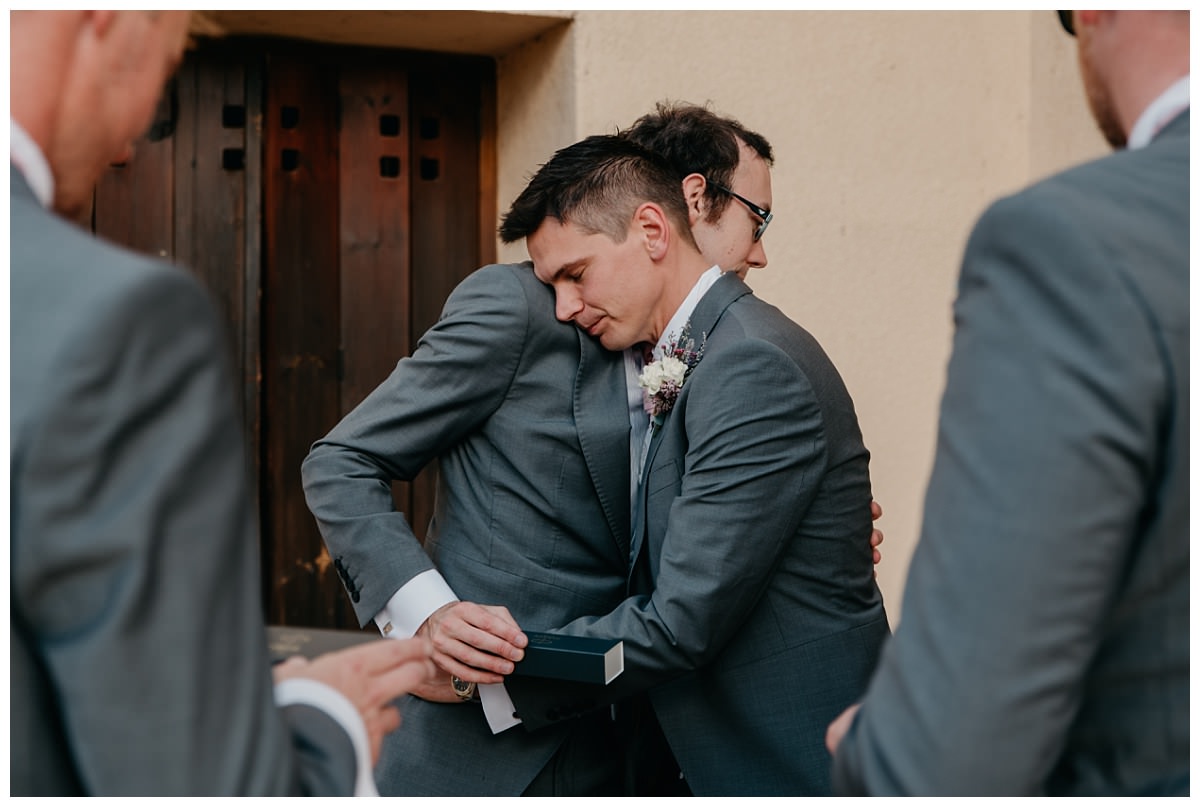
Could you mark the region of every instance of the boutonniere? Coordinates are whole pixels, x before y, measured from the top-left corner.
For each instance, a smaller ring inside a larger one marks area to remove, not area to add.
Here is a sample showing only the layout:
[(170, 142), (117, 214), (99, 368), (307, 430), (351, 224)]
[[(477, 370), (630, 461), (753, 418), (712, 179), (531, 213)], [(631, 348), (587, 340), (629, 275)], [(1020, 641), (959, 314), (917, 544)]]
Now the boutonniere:
[(684, 327), (680, 338), (670, 340), (662, 357), (645, 365), (638, 379), (639, 385), (643, 390), (643, 405), (646, 412), (650, 415), (653, 429), (660, 427), (665, 417), (673, 408), (687, 378), (702, 358), (706, 339), (705, 333), (698, 348), (690, 334), (690, 323)]

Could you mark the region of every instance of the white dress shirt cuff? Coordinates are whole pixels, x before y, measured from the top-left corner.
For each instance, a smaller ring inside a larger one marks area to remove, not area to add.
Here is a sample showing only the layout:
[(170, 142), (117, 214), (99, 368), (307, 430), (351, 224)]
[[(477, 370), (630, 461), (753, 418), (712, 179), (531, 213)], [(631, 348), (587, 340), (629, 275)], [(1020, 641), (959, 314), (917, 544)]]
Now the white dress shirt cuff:
[(479, 685), (478, 690), (489, 726), (493, 734), (498, 734), (523, 722), (515, 715), (515, 707), (503, 684)]
[(411, 638), (430, 615), (443, 606), (459, 599), (437, 570), (431, 569), (414, 577), (394, 593), (385, 606), (374, 619), (382, 635), (389, 638)]
[[(429, 616), (443, 606), (459, 600), (437, 570), (429, 570), (416, 576), (398, 590), (374, 619), (382, 635), (386, 637), (399, 639), (412, 637)], [(503, 684), (483, 685), (478, 688), (487, 721), (494, 735), (521, 723), (514, 716), (515, 708)]]
[(281, 707), (297, 704), (312, 706), (326, 713), (344, 728), (353, 744), (357, 765), (354, 796), (378, 796), (372, 769), (370, 747), (365, 726), (357, 710), (349, 700), (334, 688), (318, 681), (296, 676), (277, 683), (274, 688), (274, 697), (277, 705)]

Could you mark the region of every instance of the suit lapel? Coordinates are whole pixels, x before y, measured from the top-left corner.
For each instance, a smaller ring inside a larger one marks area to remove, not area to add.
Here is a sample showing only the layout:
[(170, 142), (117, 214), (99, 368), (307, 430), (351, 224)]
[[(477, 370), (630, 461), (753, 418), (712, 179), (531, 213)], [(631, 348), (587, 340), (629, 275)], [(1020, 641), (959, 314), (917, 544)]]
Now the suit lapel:
[[(575, 328), (579, 342), (580, 357), (573, 402), (575, 421), (582, 452), (614, 540), (624, 557), (628, 557), (630, 521), (629, 422), (624, 360), (621, 354), (604, 350), (597, 342)], [(613, 445), (613, 433), (623, 434), (622, 450)]]
[(711, 287), (697, 304), (689, 320), (691, 336), (699, 342), (714, 330), (719, 320), (734, 301), (753, 292), (736, 274), (730, 272), (722, 275)]
[[(753, 291), (733, 273), (727, 273), (717, 280), (696, 306), (689, 320), (689, 335), (699, 344), (712, 334), (723, 314), (735, 300)], [(636, 589), (636, 572), (644, 552), (646, 525), (645, 513), (647, 502), (646, 482), (664, 434), (671, 422), (673, 411), (665, 416), (662, 426), (653, 432), (642, 469), (638, 493), (636, 498), (631, 539), (631, 569), (630, 585)]]
[[(690, 336), (698, 345), (703, 343), (714, 330), (721, 317), (732, 303), (742, 296), (752, 293), (750, 288), (733, 273), (726, 273), (719, 278), (697, 304), (688, 322)], [(656, 453), (664, 432), (672, 416), (669, 412), (661, 427), (653, 432), (646, 459), (642, 467), (642, 479), (643, 485)], [(639, 504), (643, 497), (639, 496)]]

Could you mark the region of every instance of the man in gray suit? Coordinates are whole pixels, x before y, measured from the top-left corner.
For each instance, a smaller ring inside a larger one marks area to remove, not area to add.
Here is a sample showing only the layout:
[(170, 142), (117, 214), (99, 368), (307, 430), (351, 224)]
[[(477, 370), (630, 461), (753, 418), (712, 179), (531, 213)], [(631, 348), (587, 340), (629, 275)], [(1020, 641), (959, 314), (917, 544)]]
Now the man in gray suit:
[[(504, 604), (524, 622), (549, 627), (575, 616), (607, 610), (624, 596), (628, 554), (629, 470), (627, 453), (612, 450), (628, 440), (623, 361), (569, 329), (553, 326), (553, 296), (524, 265), (492, 265), (476, 271), (452, 292), (439, 319), (393, 373), (313, 448), (302, 467), (306, 496), (361, 622), (375, 621), (386, 635), (412, 636), (449, 611), (486, 626), (488, 612), (455, 599)], [(377, 777), (383, 795), (519, 795), (524, 792), (569, 795), (618, 794), (624, 786), (613, 723), (602, 713), (537, 734), (511, 730), (494, 735), (477, 703), (460, 701), (449, 691), (450, 675), (439, 678), (449, 703), (410, 698), (404, 703), (405, 729), (385, 742)], [(436, 508), (423, 547), (392, 500), (390, 481), (411, 478), (436, 457), (439, 469)]]
[[(630, 552), (632, 596), (608, 614), (583, 617), (560, 629), (563, 633), (623, 640), (626, 670), (603, 691), (559, 693), (517, 677), (507, 682), (518, 712), (531, 730), (607, 700), (650, 688), (650, 703), (691, 791), (698, 795), (821, 794), (830, 790), (823, 728), (864, 689), (888, 628), (868, 549), (860, 537), (871, 530), (868, 461), (850, 397), (833, 365), (812, 336), (700, 253), (689, 227), (688, 200), (705, 191), (706, 177), (690, 175), (680, 198), (675, 172), (653, 154), (617, 137), (599, 136), (563, 149), (538, 172), (507, 213), (500, 232), (507, 241), (525, 238), (537, 277), (555, 290), (557, 318), (574, 323), (610, 351), (652, 344), (654, 360), (641, 374), (647, 416)], [(740, 184), (762, 199), (765, 177), (748, 166)]]
[(261, 611), (257, 538), (244, 449), (221, 335), (211, 303), (192, 279), (177, 269), (101, 242), (72, 223), (89, 204), (93, 187), (108, 163), (127, 159), (131, 143), (147, 126), (164, 81), (181, 57), (188, 23), (187, 12), (16, 12), (11, 13), (11, 271), (10, 773), (12, 795), (156, 795), (345, 794), (374, 792), (371, 767), (383, 734), (399, 725), (399, 714), (390, 702), (432, 673), (429, 646), (381, 641), (307, 662), (293, 659), (276, 668), (273, 684)]
[[(523, 638), (513, 622), (468, 602), (501, 603), (528, 628), (552, 628), (584, 615), (608, 612), (625, 598), (630, 559), (630, 420), (626, 360), (554, 318), (553, 294), (526, 266), (484, 267), (453, 292), (439, 321), (385, 382), (314, 447), (303, 468), (306, 494), (361, 622), (375, 621), (390, 636), (429, 631), (437, 645), (464, 631), (478, 641), (492, 628), (510, 628), (507, 639)], [(514, 728), (502, 689), (491, 684), (478, 687), (489, 711), (507, 717), (494, 734), (478, 704), (464, 706), (451, 691), (447, 674), (438, 693), (423, 693), (450, 703), (415, 702), (405, 708), (406, 731), (388, 738), (379, 781), (383, 792), (445, 795), (538, 793), (572, 795), (621, 792), (626, 786), (616, 727), (600, 712), (532, 733)], [(700, 171), (769, 204), (770, 145), (760, 136), (697, 106), (673, 105), (644, 117), (626, 134), (657, 145), (677, 159), (680, 178)], [(731, 272), (766, 265), (760, 225), (729, 193), (701, 186), (689, 201), (692, 226)], [(391, 479), (408, 479), (436, 456), (440, 470), (436, 513), (423, 550), (389, 495)], [(496, 684), (513, 661), (489, 656), (497, 675), (455, 666), (472, 681)], [(757, 185), (739, 185), (751, 169)], [(640, 408), (635, 372), (631, 382)], [(740, 142), (752, 146), (744, 158)]]
[(1112, 795), (1187, 794), (1189, 789), (1189, 16), (1188, 12), (1059, 11), (1077, 41), (1080, 66), (1093, 114), (1117, 154), (1068, 170), (992, 206), (980, 219), (966, 249), (955, 307), (956, 333), (940, 418), (937, 454), (926, 498), (924, 527), (905, 588), (903, 618), (860, 709), (850, 711), (829, 728), (838, 791), (851, 794)]

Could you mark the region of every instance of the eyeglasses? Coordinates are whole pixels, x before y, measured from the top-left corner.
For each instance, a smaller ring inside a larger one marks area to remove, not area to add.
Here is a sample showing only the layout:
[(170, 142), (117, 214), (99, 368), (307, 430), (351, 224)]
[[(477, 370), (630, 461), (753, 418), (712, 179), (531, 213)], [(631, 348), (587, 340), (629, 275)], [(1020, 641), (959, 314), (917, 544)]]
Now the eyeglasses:
[(756, 216), (762, 220), (753, 235), (753, 241), (756, 242), (760, 241), (768, 226), (771, 222), (773, 218), (773, 213), (759, 206), (724, 186), (718, 183), (708, 180), (708, 184), (729, 195), (743, 204)]
[(1058, 10), (1057, 14), (1060, 22), (1065, 31), (1070, 35), (1074, 37), (1076, 33), (1074, 28), (1073, 19), (1073, 12), (1070, 10)]

